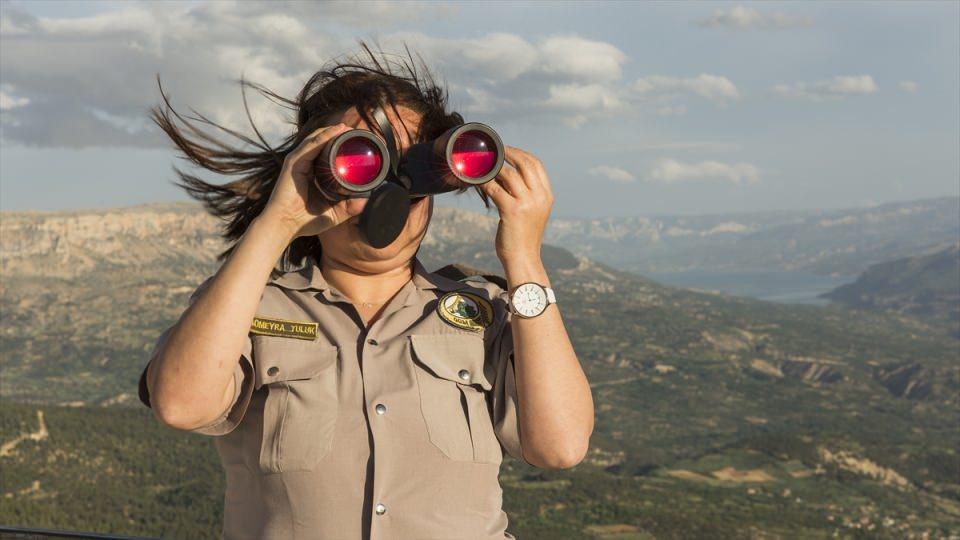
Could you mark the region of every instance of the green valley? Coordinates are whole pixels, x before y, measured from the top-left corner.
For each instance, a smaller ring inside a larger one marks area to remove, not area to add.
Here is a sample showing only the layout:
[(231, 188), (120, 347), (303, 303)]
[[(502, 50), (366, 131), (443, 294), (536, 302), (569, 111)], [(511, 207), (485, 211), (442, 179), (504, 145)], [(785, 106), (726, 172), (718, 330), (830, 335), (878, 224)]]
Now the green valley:
[[(960, 535), (960, 366), (960, 342), (941, 326), (904, 314), (779, 304), (671, 288), (549, 245), (543, 251), (566, 323), (593, 388), (598, 420), (587, 460), (569, 471), (545, 471), (506, 461), (501, 474), (511, 531), (520, 538), (830, 538), (944, 538)], [(136, 382), (154, 340), (184, 309), (188, 295), (216, 266), (216, 224), (191, 205), (154, 205), (103, 212), (5, 215), (3, 222), (3, 281), (0, 290), (0, 398), (0, 464), (4, 477), (0, 523), (178, 538), (216, 538), (222, 514), (223, 478), (211, 439), (164, 428), (136, 399)], [(496, 271), (491, 216), (440, 210), (420, 255), (429, 269), (453, 262)]]

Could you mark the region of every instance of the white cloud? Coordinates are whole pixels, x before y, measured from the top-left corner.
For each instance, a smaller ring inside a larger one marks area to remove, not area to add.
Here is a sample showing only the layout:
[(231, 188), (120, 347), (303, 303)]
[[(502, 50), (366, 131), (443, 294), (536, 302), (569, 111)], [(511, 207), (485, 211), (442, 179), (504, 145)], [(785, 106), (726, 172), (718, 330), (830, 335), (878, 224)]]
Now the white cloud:
[[(220, 124), (251, 136), (237, 79), (242, 76), (288, 98), (294, 98), (313, 73), (330, 60), (357, 50), (356, 42), (334, 37), (343, 34), (319, 30), (335, 26), (340, 29), (372, 23), (387, 27), (416, 18), (439, 16), (450, 13), (445, 4), (366, 2), (362, 11), (350, 2), (329, 2), (320, 4), (243, 1), (184, 4), (143, 2), (116, 5), (115, 9), (84, 17), (36, 17), (15, 5), (4, 2), (0, 36), (0, 57), (4, 82), (16, 85), (19, 107), (4, 110), (4, 140), (30, 145), (82, 147), (112, 145), (149, 146), (170, 145), (147, 119), (148, 109), (162, 102), (155, 82), (158, 73), (175, 107), (184, 112), (193, 109)], [(251, 112), (258, 128), (269, 138), (279, 139), (290, 134), (289, 111), (261, 98), (256, 91), (247, 91)], [(11, 104), (9, 92), (4, 103)]]
[(813, 22), (812, 17), (778, 12), (770, 12), (762, 13), (754, 9), (740, 5), (727, 9), (716, 9), (711, 17), (700, 19), (696, 22), (701, 26), (716, 28), (725, 28), (737, 30), (762, 29), (777, 29), (812, 26)]
[(540, 58), (545, 73), (553, 73), (590, 80), (612, 81), (621, 78), (622, 74), (621, 65), (627, 60), (627, 56), (614, 46), (608, 43), (584, 39), (576, 36), (549, 37), (539, 44)]
[(616, 88), (599, 84), (563, 84), (561, 85), (551, 85), (548, 90), (549, 97), (537, 104), (539, 108), (565, 113), (559, 120), (569, 127), (577, 129), (594, 117), (606, 114), (627, 107), (626, 103), (618, 97)]
[[(5, 140), (49, 146), (166, 145), (156, 127), (132, 132), (119, 126), (150, 125), (145, 121), (149, 107), (162, 103), (155, 81), (158, 72), (175, 106), (183, 110), (188, 106), (222, 124), (250, 135), (236, 79), (242, 74), (285, 96), (293, 97), (307, 79), (336, 48), (336, 44), (296, 19), (273, 13), (258, 15), (250, 12), (257, 4), (208, 3), (193, 5), (121, 4), (122, 8), (81, 18), (36, 18), (7, 4), (3, 14), (17, 13), (17, 36), (2, 35), (0, 50), (4, 80), (16, 85), (19, 94), (32, 100), (30, 104), (13, 110), (18, 127), (4, 130)], [(268, 136), (286, 135), (289, 130), (283, 110), (254, 94), (250, 98), (251, 112), (258, 126)], [(65, 118), (75, 122), (66, 129)]]
[(451, 87), (469, 99), (460, 110), (464, 113), (490, 115), (492, 120), (504, 122), (523, 120), (552, 123), (558, 120), (567, 126), (575, 129), (592, 120), (607, 116), (613, 111), (629, 107), (623, 85), (616, 83), (622, 76), (622, 66), (627, 60), (627, 56), (611, 44), (568, 35), (547, 37), (531, 41), (512, 34), (493, 33), (470, 39), (433, 37), (419, 32), (397, 32), (383, 37), (380, 42), (395, 49), (405, 42), (421, 54), (430, 66), (435, 66), (450, 82)]
[(385, 36), (380, 41), (391, 48), (398, 48), (403, 41), (422, 53), (425, 59), (442, 66), (444, 73), (456, 75), (461, 80), (473, 79), (492, 84), (500, 84), (524, 77), (546, 80), (609, 82), (619, 79), (622, 75), (621, 65), (628, 59), (624, 53), (609, 43), (572, 36), (553, 36), (534, 42), (510, 33), (490, 33), (477, 38), (438, 38), (419, 32), (396, 32)]
[(567, 116), (561, 117), (561, 122), (572, 129), (578, 129), (588, 122), (589, 118), (583, 114), (577, 114), (572, 116)]
[[(185, 113), (190, 108), (231, 129), (251, 135), (236, 79), (242, 76), (288, 98), (294, 98), (309, 78), (324, 65), (358, 51), (350, 29), (374, 28), (385, 33), (368, 41), (392, 56), (391, 63), (405, 59), (405, 42), (451, 90), (451, 105), (459, 112), (491, 116), (485, 120), (558, 122), (575, 128), (629, 105), (621, 79), (627, 55), (609, 43), (570, 35), (548, 35), (534, 41), (500, 31), (476, 37), (438, 38), (415, 32), (389, 30), (412, 19), (449, 16), (459, 8), (447, 4), (375, 1), (365, 2), (361, 11), (353, 2), (337, 1), (321, 3), (244, 1), (165, 4), (146, 2), (115, 5), (115, 9), (84, 17), (37, 17), (5, 1), (0, 32), (3, 80), (17, 87), (16, 101), (8, 91), (3, 103), (18, 108), (5, 109), (5, 128), (4, 139), (27, 144), (96, 146), (102, 144), (169, 145), (146, 119), (149, 107), (161, 104), (155, 78), (158, 73), (174, 106)], [(250, 91), (248, 96), (254, 121), (268, 139), (280, 139), (290, 133), (289, 111)], [(73, 128), (93, 134), (89, 137), (66, 136), (56, 125), (68, 117), (79, 123)], [(145, 124), (145, 133), (129, 129)]]
[(805, 100), (818, 102), (827, 100), (874, 93), (878, 91), (878, 87), (870, 75), (855, 75), (851, 76), (836, 76), (831, 79), (812, 82), (801, 82), (791, 85), (783, 84), (775, 86), (772, 90), (775, 94), (788, 99)]
[[(357, 50), (355, 41), (339, 37), (350, 33), (325, 31), (364, 28), (374, 19), (386, 28), (373, 42), (399, 61), (405, 57), (403, 44), (421, 56), (451, 93), (451, 107), (480, 121), (557, 123), (573, 128), (642, 106), (660, 117), (687, 114), (688, 99), (698, 98), (721, 104), (741, 96), (735, 84), (725, 76), (704, 73), (690, 77), (653, 75), (630, 82), (622, 81), (628, 55), (610, 43), (567, 34), (528, 39), (505, 31), (460, 38), (435, 37), (420, 32), (390, 31), (390, 27), (424, 15), (447, 16), (458, 8), (435, 4), (367, 2), (361, 16), (353, 3), (336, 1), (324, 3), (244, 1), (160, 5), (148, 2), (116, 5), (116, 9), (84, 17), (37, 17), (4, 2), (1, 56), (4, 81), (16, 85), (17, 93), (4, 96), (6, 122), (15, 122), (18, 128), (4, 130), (5, 139), (29, 144), (94, 146), (102, 144), (169, 145), (147, 118), (148, 109), (161, 103), (155, 77), (159, 73), (174, 106), (185, 113), (189, 107), (223, 125), (251, 136), (236, 80), (240, 75), (292, 99), (316, 70)], [(250, 91), (248, 96), (254, 121), (268, 139), (280, 139), (290, 133), (289, 112)], [(76, 129), (94, 134), (89, 137), (66, 136), (56, 125), (67, 116), (77, 122)]]
[(693, 94), (712, 101), (722, 102), (726, 100), (740, 98), (740, 93), (735, 84), (726, 77), (703, 73), (695, 77), (682, 78), (669, 76), (655, 75), (639, 78), (633, 85), (633, 89), (643, 95)]
[(687, 110), (686, 106), (682, 105), (668, 105), (653, 109), (654, 114), (661, 116), (678, 116), (686, 114)]
[(0, 110), (8, 110), (24, 106), (30, 103), (30, 99), (25, 97), (20, 97), (15, 95), (15, 89), (13, 85), (5, 84), (0, 84)]
[(919, 85), (912, 81), (905, 80), (899, 82), (899, 87), (902, 91), (910, 93), (916, 93), (919, 89)]
[[(448, 87), (451, 95), (465, 94), (471, 101), (469, 105), (469, 109), (471, 113), (478, 114), (492, 115), (502, 108), (510, 105), (509, 101), (495, 94), (491, 91), (483, 88), (468, 86), (464, 86), (450, 80)], [(458, 108), (454, 103), (454, 109)]]
[(599, 84), (589, 84), (585, 85), (575, 84), (566, 84), (564, 85), (553, 85), (549, 87), (549, 97), (545, 100), (544, 104), (550, 107), (578, 110), (605, 109), (612, 110), (622, 107), (623, 103), (617, 96), (612, 94), (610, 89)]
[(309, 21), (334, 22), (339, 25), (362, 28), (380, 28), (384, 26), (411, 22), (426, 18), (448, 18), (458, 12), (459, 8), (456, 4), (434, 1), (410, 1), (398, 2), (390, 0), (366, 0), (360, 4), (353, 0), (326, 0), (322, 2), (308, 2), (301, 0), (233, 0), (228, 3), (232, 9), (236, 9), (247, 15), (261, 16), (273, 13), (282, 13), (299, 20)]
[(38, 24), (35, 18), (25, 13), (6, 1), (0, 1), (0, 35), (7, 37), (11, 36), (25, 35), (35, 31)]
[(755, 183), (760, 180), (759, 170), (755, 165), (747, 163), (737, 163), (729, 164), (716, 161), (705, 161), (697, 163), (686, 163), (673, 159), (660, 159), (649, 173), (648, 180), (666, 183), (672, 183), (702, 180), (717, 180), (726, 181), (734, 184)]
[(629, 140), (620, 145), (608, 144), (597, 148), (596, 152), (611, 153), (631, 153), (631, 154), (652, 152), (663, 153), (667, 151), (691, 151), (689, 150), (716, 152), (731, 152), (743, 150), (743, 144), (736, 142), (702, 141), (684, 141), (644, 142)]
[(437, 38), (418, 32), (396, 32), (383, 37), (380, 41), (387, 50), (402, 50), (402, 43), (407, 43), (411, 49), (420, 52), (429, 64), (441, 67), (446, 74), (455, 76), (460, 82), (465, 82), (472, 78), (494, 82), (510, 81), (537, 69), (540, 59), (540, 52), (535, 45), (518, 36), (507, 33), (492, 33), (476, 38)]
[(625, 183), (634, 182), (636, 179), (635, 175), (623, 169), (616, 167), (604, 165), (600, 165), (592, 167), (588, 170), (588, 174), (595, 176), (599, 176), (618, 183)]

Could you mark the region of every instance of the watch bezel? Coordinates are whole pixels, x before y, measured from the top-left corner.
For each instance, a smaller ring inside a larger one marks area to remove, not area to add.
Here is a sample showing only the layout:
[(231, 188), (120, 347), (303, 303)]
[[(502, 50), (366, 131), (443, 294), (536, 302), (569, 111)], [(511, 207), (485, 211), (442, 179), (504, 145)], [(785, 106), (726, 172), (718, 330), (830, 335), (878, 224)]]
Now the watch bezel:
[[(546, 287), (536, 282), (523, 282), (514, 287), (509, 296), (511, 312), (521, 318), (534, 318), (544, 313), (551, 303)], [(514, 300), (517, 290), (526, 285), (535, 285), (542, 291), (545, 301), (544, 306), (538, 313), (531, 315), (524, 315), (517, 310)]]

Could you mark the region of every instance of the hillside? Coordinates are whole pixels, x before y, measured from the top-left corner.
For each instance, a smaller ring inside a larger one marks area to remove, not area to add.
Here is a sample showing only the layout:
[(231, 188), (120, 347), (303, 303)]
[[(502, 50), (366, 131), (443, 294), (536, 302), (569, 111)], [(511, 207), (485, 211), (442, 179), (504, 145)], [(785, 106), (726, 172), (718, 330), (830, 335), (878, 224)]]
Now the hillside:
[[(929, 532), (934, 537), (960, 533), (960, 487), (957, 340), (916, 319), (830, 307), (788, 306), (669, 288), (552, 246), (544, 251), (572, 339), (593, 387), (598, 416), (589, 459), (572, 471), (542, 472), (511, 462), (504, 466), (505, 501), (515, 532), (526, 538), (680, 538), (829, 536), (833, 534), (899, 538)], [(216, 224), (191, 205), (156, 205), (116, 210), (49, 214), (4, 214), (0, 226), (3, 280), (0, 284), (0, 387), (2, 442), (7, 451), (0, 455), (6, 500), (0, 522), (191, 538), (212, 537), (222, 509), (222, 482), (210, 440), (162, 429), (135, 399), (135, 384), (154, 338), (184, 310), (188, 293), (215, 268)], [(440, 209), (421, 254), (429, 268), (457, 260), (479, 268), (496, 268), (493, 239), (496, 222), (489, 216)], [(28, 435), (42, 432), (37, 410), (44, 411), (46, 437)]]
[(939, 322), (952, 329), (960, 338), (960, 243), (951, 247), (927, 256), (909, 257), (873, 265), (853, 283), (839, 287), (824, 296), (836, 302), (859, 308), (888, 310), (913, 316), (928, 318)]
[[(868, 450), (839, 450), (814, 444), (815, 432), (798, 431), (792, 436), (777, 435), (757, 424), (756, 429), (656, 464), (595, 443), (588, 460), (569, 471), (537, 471), (507, 460), (501, 472), (505, 508), (511, 520), (508, 529), (520, 538), (564, 539), (815, 538), (841, 537), (886, 538), (945, 538), (958, 532), (957, 500), (932, 494), (928, 485), (914, 485), (915, 473), (887, 468)], [(0, 523), (190, 540), (217, 538), (223, 514), (224, 477), (211, 438), (175, 432), (159, 425), (145, 408), (29, 406), (0, 401), (0, 430), (3, 448), (0, 455), (3, 477)], [(956, 460), (944, 454), (914, 458), (919, 466), (942, 478), (958, 476)]]
[(595, 219), (553, 219), (547, 234), (547, 241), (619, 268), (644, 273), (696, 270), (729, 271), (784, 270), (805, 271), (818, 274), (857, 275), (872, 264), (902, 257), (923, 255), (956, 243), (960, 237), (960, 200), (956, 196), (886, 204), (874, 207), (824, 211), (803, 211), (693, 216), (660, 216)]

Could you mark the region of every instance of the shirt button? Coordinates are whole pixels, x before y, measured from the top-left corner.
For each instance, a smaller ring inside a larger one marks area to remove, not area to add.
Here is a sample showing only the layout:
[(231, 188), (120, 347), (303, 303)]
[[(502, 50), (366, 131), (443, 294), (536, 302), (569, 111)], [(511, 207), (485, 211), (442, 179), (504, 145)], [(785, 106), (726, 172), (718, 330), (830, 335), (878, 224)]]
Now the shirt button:
[(369, 339), (368, 338), (367, 343), (372, 346), (376, 346), (378, 345), (378, 341), (374, 339)]
[(377, 515), (382, 515), (386, 512), (386, 508), (385, 505), (381, 504), (377, 504), (375, 510)]
[(267, 371), (268, 376), (272, 376), (276, 375), (279, 371), (278, 367), (274, 366), (271, 366)]
[(469, 371), (465, 369), (461, 369), (458, 373), (459, 378), (465, 381), (469, 380), (470, 378), (470, 373)]
[(377, 404), (375, 407), (376, 413), (381, 415), (385, 413), (387, 409), (385, 405), (381, 403), (382, 404)]

